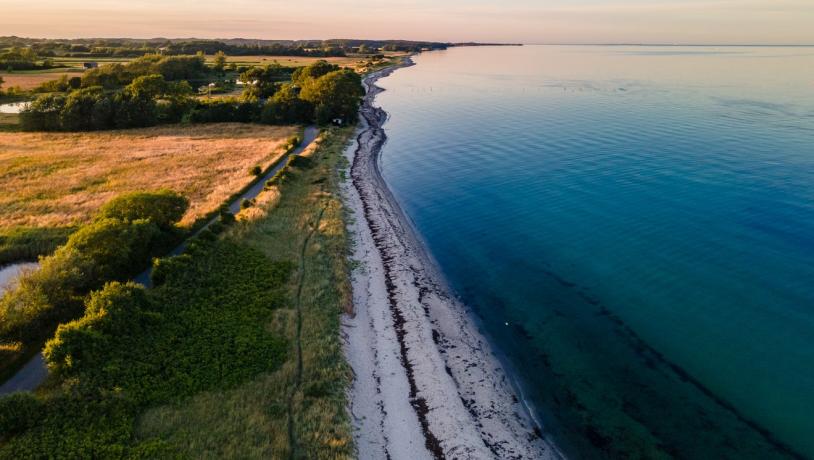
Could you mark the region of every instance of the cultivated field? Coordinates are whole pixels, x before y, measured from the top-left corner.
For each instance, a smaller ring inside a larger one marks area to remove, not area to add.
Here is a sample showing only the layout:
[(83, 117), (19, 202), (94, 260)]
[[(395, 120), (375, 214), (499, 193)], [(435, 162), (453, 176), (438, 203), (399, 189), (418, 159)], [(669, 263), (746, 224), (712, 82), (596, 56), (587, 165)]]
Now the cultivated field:
[(191, 201), (191, 206), (181, 223), (187, 225), (216, 208), (253, 179), (247, 170), (254, 165), (268, 166), (282, 155), (287, 138), (298, 133), (298, 128), (236, 124), (166, 126), (143, 129), (87, 133), (0, 133), (0, 231), (13, 227), (60, 227), (86, 222), (100, 206), (122, 192), (168, 188), (186, 195)]
[(17, 71), (12, 73), (4, 72), (0, 72), (0, 76), (4, 81), (3, 88), (18, 87), (23, 90), (30, 90), (47, 81), (58, 79), (63, 75), (67, 75), (69, 78), (75, 76), (81, 76), (82, 70), (78, 69), (67, 71), (63, 67), (58, 69), (52, 69), (36, 71)]

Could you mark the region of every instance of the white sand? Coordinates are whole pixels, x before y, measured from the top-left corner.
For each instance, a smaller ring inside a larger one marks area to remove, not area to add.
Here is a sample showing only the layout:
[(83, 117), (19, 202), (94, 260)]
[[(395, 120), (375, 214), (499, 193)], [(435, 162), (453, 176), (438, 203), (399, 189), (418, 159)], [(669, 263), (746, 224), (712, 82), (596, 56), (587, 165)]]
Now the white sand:
[(519, 400), (491, 346), (477, 330), (463, 305), (455, 299), (380, 175), (377, 159), (386, 137), (381, 126), (386, 120), (386, 113), (373, 105), (376, 94), (382, 91), (374, 82), (396, 69), (389, 69), (369, 76), (365, 81), (367, 89), (357, 140), (348, 150), (352, 181), (344, 185), (345, 202), (352, 216), (349, 226), (355, 241), (353, 258), (361, 263), (353, 276), (354, 316), (342, 318), (346, 354), (355, 374), (350, 407), (360, 459), (410, 459), (447, 458), (468, 459), (561, 458), (560, 454), (552, 444), (535, 433), (539, 432)]

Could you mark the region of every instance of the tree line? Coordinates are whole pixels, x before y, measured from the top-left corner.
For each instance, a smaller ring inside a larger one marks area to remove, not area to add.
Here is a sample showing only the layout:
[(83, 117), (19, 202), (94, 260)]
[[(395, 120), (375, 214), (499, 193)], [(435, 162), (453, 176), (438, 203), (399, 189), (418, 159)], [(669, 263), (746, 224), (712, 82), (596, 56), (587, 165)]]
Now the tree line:
[(403, 51), (419, 51), (423, 49), (444, 49), (452, 45), (448, 43), (405, 40), (369, 40), (347, 39), (311, 40), (266, 40), (244, 39), (212, 40), (180, 39), (170, 39), (162, 38), (145, 40), (131, 39), (42, 39), (15, 37), (0, 37), (0, 49), (27, 47), (42, 57), (134, 57), (161, 52), (168, 55), (184, 55), (202, 52), (209, 55), (222, 51), (230, 55), (243, 56), (254, 55), (323, 57), (342, 56), (357, 51), (362, 47), (368, 50)]
[(293, 71), (276, 64), (248, 69), (238, 77), (247, 86), (241, 97), (210, 100), (195, 98), (193, 89), (187, 81), (201, 78), (208, 70), (201, 56), (161, 56), (149, 55), (127, 64), (113, 64), (90, 70), (78, 78), (55, 80), (53, 89), (65, 92), (40, 95), (20, 113), (20, 124), (24, 131), (84, 131), (141, 127), (180, 122), (253, 122), (269, 124), (329, 123), (336, 119), (348, 124), (355, 122), (360, 101), (364, 93), (360, 75), (322, 60)]

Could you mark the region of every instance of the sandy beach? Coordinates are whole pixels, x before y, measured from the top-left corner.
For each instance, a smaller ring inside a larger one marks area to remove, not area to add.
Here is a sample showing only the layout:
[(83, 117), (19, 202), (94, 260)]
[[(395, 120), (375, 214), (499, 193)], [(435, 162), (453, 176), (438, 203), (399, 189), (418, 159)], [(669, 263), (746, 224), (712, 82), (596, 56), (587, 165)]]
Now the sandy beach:
[(443, 277), (383, 180), (378, 167), (378, 158), (386, 137), (383, 127), (388, 115), (374, 104), (376, 95), (383, 90), (374, 83), (397, 68), (389, 68), (368, 76), (357, 139), (347, 150), (352, 180), (345, 183), (344, 196), (350, 213), (349, 228), (354, 241), (352, 258), (358, 265), (353, 274), (354, 315), (343, 317), (345, 351), (355, 375), (351, 393), (351, 410), (359, 459), (427, 459), (438, 458), (479, 459), (488, 458), (517, 459), (524, 458), (547, 459), (561, 458), (561, 454), (542, 434), (520, 401), (501, 363), (495, 356), (490, 345), (478, 331), (465, 307), (452, 295)]

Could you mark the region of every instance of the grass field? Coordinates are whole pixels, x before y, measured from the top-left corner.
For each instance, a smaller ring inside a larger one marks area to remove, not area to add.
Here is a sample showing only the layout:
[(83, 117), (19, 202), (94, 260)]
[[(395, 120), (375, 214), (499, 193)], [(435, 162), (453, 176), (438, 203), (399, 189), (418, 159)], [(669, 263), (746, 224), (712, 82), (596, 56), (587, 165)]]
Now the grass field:
[(13, 132), (19, 130), (19, 114), (12, 114), (0, 113), (0, 132)]
[(186, 125), (176, 125), (130, 130), (84, 133), (0, 133), (0, 229), (19, 226), (50, 227), (73, 225), (87, 221), (97, 208), (113, 197), (123, 192), (167, 188), (182, 193), (193, 202), (181, 224), (189, 224), (216, 208), (253, 179), (247, 171), (254, 165), (267, 166), (282, 155), (287, 138), (297, 133), (297, 128), (243, 124)]
[(21, 260), (35, 260), (39, 255), (48, 254), (65, 241), (72, 230), (89, 220), (100, 206), (115, 196), (125, 192), (166, 188), (182, 193), (190, 199), (191, 205), (181, 224), (188, 227), (217, 208), (254, 179), (248, 169), (259, 164), (263, 169), (280, 158), (289, 137), (299, 132), (299, 128), (243, 124), (177, 125), (131, 130), (84, 133), (23, 133), (4, 130), (4, 117), (0, 116), (0, 265)]
[(18, 87), (23, 90), (29, 90), (34, 88), (47, 81), (58, 79), (63, 75), (67, 75), (68, 77), (81, 76), (82, 70), (80, 69), (69, 71), (63, 68), (58, 69), (53, 69), (33, 71), (17, 71), (10, 74), (7, 72), (0, 72), (0, 77), (4, 79), (3, 88)]

